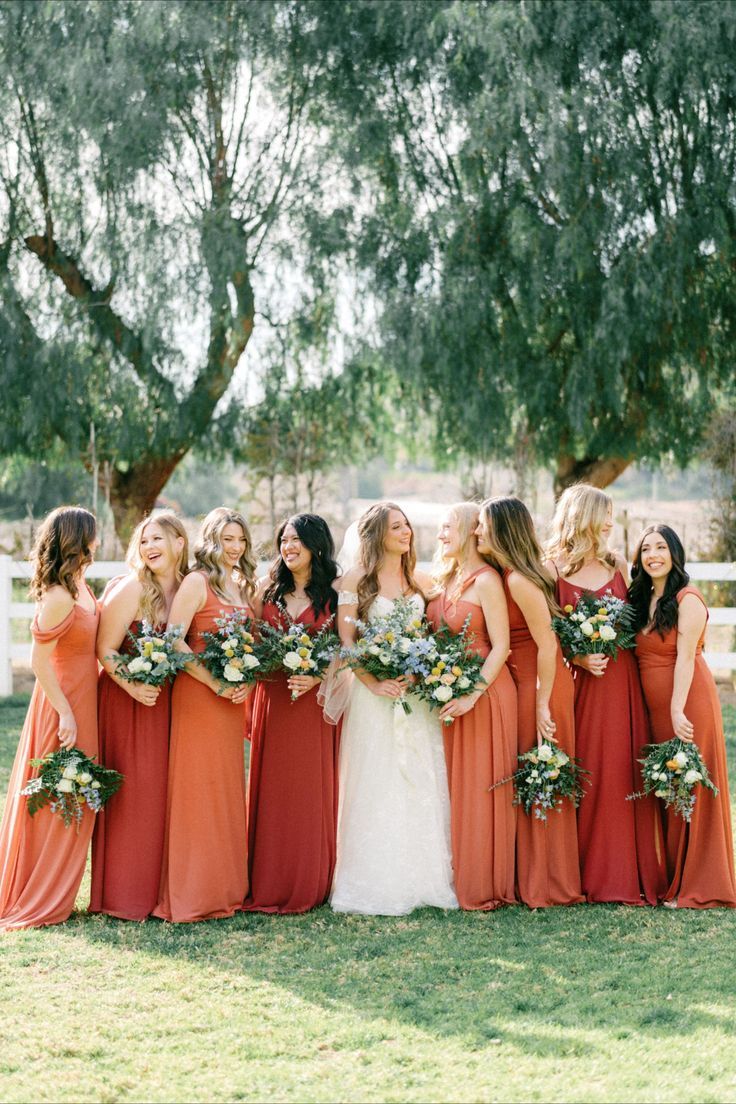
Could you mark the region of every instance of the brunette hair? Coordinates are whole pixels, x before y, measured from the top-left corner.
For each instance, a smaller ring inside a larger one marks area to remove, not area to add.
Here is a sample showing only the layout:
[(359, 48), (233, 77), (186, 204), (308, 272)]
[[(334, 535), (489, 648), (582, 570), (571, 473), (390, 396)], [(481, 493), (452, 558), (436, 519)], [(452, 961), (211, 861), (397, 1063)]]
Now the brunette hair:
[(315, 617), (319, 616), (326, 606), (333, 615), (337, 607), (337, 594), (332, 584), (339, 574), (339, 568), (335, 558), (335, 544), (330, 530), (324, 519), (318, 515), (309, 513), (299, 513), (288, 518), (281, 523), (275, 534), (276, 555), (270, 566), (269, 573), (270, 582), (263, 595), (265, 601), (281, 604), (286, 595), (294, 591), (294, 579), (280, 552), (280, 545), (283, 534), (288, 525), (293, 526), (302, 544), (312, 555), (309, 581), (305, 588), (306, 593), (310, 600)]
[(256, 563), (253, 553), (251, 536), (243, 514), (223, 506), (215, 508), (207, 514), (203, 522), (194, 550), (195, 567), (207, 575), (211, 589), (226, 603), (228, 598), (225, 588), (225, 574), (222, 564), (223, 547), (221, 541), (222, 531), (230, 523), (240, 525), (245, 539), (245, 549), (237, 564), (237, 573), (234, 577), (242, 596), (248, 601), (255, 591), (255, 577)]
[(679, 610), (676, 596), (681, 589), (689, 584), (690, 577), (685, 568), (685, 551), (679, 536), (672, 528), (664, 524), (655, 524), (646, 528), (641, 535), (634, 554), (631, 573), (631, 583), (628, 590), (628, 598), (635, 611), (635, 625), (638, 630), (643, 628), (650, 622), (649, 609), (653, 584), (651, 578), (641, 564), (641, 551), (644, 540), (652, 533), (658, 533), (663, 537), (669, 549), (672, 560), (672, 567), (667, 577), (663, 594), (657, 601), (651, 622), (652, 630), (658, 632), (662, 637), (678, 623)]
[(409, 591), (424, 596), (414, 577), (414, 571), (416, 564), (416, 554), (413, 530), (401, 507), (392, 502), (382, 501), (368, 508), (358, 521), (358, 535), (360, 543), (360, 560), (364, 573), (357, 586), (358, 604), (358, 618), (363, 619), (379, 591), (378, 572), (383, 561), (385, 536), (388, 530), (388, 520), (392, 509), (400, 512), (410, 526), (411, 532), (411, 541), (409, 551), (401, 556), (402, 570)]
[(572, 576), (580, 569), (591, 552), (597, 561), (609, 567), (615, 566), (615, 555), (605, 548), (601, 540), (601, 529), (612, 501), (602, 490), (587, 484), (581, 483), (567, 488), (560, 496), (552, 523), (552, 538), (546, 543), (545, 551), (548, 558), (561, 563), (560, 574), (564, 577)]
[(554, 580), (544, 566), (542, 552), (539, 544), (530, 512), (522, 501), (514, 496), (488, 499), (481, 504), (481, 517), (487, 542), (491, 549), (491, 553), (484, 556), (497, 567), (516, 571), (528, 579), (542, 591), (552, 617), (557, 616), (561, 612), (555, 596)]
[(189, 569), (188, 535), (182, 521), (171, 510), (162, 510), (149, 515), (138, 524), (131, 537), (126, 554), (126, 562), (142, 584), (140, 607), (143, 617), (154, 625), (165, 623), (167, 610), (164, 592), (156, 575), (144, 561), (140, 549), (141, 542), (145, 529), (151, 524), (156, 524), (163, 530), (170, 552), (173, 552), (175, 538), (183, 538), (184, 543), (175, 566), (175, 575), (177, 588)]
[(62, 506), (52, 511), (44, 520), (39, 528), (30, 558), (33, 565), (33, 572), (29, 589), (32, 600), (39, 601), (47, 589), (54, 585), (60, 585), (65, 588), (75, 601), (78, 596), (77, 578), (81, 572), (93, 559), (92, 544), (96, 536), (97, 524), (93, 514), (80, 506)]
[[(474, 538), (474, 532), (478, 525), (480, 508), (477, 503), (469, 502), (460, 502), (448, 507), (447, 512), (458, 524), (459, 539), (463, 552)], [(442, 545), (439, 543), (433, 559), (432, 577), (433, 581), (433, 592), (438, 592), (446, 588), (457, 571), (459, 566), (458, 562), (448, 558), (444, 555)]]

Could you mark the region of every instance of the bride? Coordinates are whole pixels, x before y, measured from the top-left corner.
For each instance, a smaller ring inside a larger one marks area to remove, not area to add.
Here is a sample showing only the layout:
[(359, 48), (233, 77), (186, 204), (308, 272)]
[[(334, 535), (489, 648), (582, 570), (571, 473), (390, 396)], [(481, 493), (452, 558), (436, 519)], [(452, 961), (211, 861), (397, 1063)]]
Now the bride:
[[(337, 861), (330, 903), (335, 911), (399, 916), (421, 906), (457, 908), (451, 867), (449, 797), (440, 721), (419, 698), (411, 697), (411, 713), (407, 715), (397, 702), (408, 686), (404, 679), (377, 680), (374, 676), (359, 670), (351, 680), (340, 745)], [(415, 573), (414, 532), (400, 508), (385, 501), (371, 506), (358, 521), (359, 564), (341, 579), (338, 600), (338, 626), (343, 645), (352, 645), (356, 637), (355, 619), (376, 619), (388, 613), (396, 600), (405, 596), (421, 615), (426, 604), (419, 584), (428, 585), (428, 579)]]

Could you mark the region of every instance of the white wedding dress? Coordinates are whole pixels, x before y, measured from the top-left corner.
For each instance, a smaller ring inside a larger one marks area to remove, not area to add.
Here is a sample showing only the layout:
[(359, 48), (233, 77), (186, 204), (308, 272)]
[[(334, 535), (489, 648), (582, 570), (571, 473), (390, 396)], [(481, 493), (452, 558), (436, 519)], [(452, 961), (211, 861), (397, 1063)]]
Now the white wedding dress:
[[(337, 858), (330, 903), (335, 911), (383, 915), (401, 915), (423, 906), (457, 908), (451, 861), (449, 796), (441, 726), (437, 717), (416, 696), (410, 696), (411, 714), (407, 715), (400, 704), (372, 693), (355, 677), (343, 721), (340, 747)], [(390, 611), (392, 600), (378, 595), (368, 613), (368, 619), (379, 617)], [(424, 609), (421, 596), (411, 597), (420, 614)]]

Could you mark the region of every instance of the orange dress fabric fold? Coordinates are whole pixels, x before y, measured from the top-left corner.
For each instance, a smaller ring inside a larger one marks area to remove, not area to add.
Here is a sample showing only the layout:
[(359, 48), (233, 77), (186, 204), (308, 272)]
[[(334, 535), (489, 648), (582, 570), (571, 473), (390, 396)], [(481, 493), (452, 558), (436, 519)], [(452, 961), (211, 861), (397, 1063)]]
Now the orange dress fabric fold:
[[(188, 922), (231, 916), (241, 908), (248, 889), (246, 830), (244, 749), (246, 713), (244, 705), (235, 705), (184, 672), (177, 676), (172, 695), (167, 811), (159, 899), (152, 915), (174, 922)], [(206, 645), (201, 633), (216, 631), (215, 620), (238, 607), (219, 599), (207, 582), (206, 604), (194, 615), (186, 641), (194, 653), (202, 652)]]
[[(170, 684), (162, 687), (155, 704), (149, 708), (135, 700), (103, 670), (99, 678), (98, 715), (100, 761), (123, 774), (126, 782), (98, 814), (92, 842), (92, 876), (90, 910), (124, 919), (142, 921), (151, 913), (157, 903), (161, 872), (166, 814), (171, 692)], [(127, 636), (120, 649), (121, 654), (129, 654), (133, 647)], [(140, 629), (140, 622), (133, 622), (128, 630), (134, 634)]]
[[(58, 736), (59, 717), (36, 682), (26, 717), (11, 776), (0, 834), (0, 931), (55, 924), (65, 921), (71, 914), (84, 872), (88, 848), (96, 816), (86, 807), (77, 831), (74, 824), (67, 828), (60, 817), (45, 807), (31, 818), (19, 790), (35, 772), (29, 766), (30, 758), (41, 758), (59, 749)], [(49, 632), (41, 632), (35, 619), (30, 629), (36, 641), (45, 643), (55, 639), (59, 641), (51, 656), (51, 662), (60, 686), (73, 712), (77, 726), (77, 749), (93, 758), (98, 752), (97, 719), (97, 664), (95, 648), (99, 611), (89, 611), (76, 604), (65, 620)]]
[[(694, 727), (694, 738), (718, 793), (715, 797), (704, 789), (696, 790), (696, 801), (689, 824), (671, 810), (662, 809), (669, 885), (665, 899), (678, 901), (678, 906), (691, 908), (736, 907), (736, 884), (725, 742), (721, 709), (715, 682), (703, 656), (704, 633), (698, 643), (693, 676), (684, 711)], [(677, 652), (677, 628), (673, 627), (662, 637), (658, 632), (638, 633), (636, 640), (636, 651), (654, 742), (662, 743), (674, 738), (670, 712)], [(678, 604), (688, 594), (694, 594), (705, 604), (703, 597), (695, 587), (687, 586), (677, 593)]]
[[(520, 900), (531, 908), (582, 903), (578, 850), (576, 808), (566, 798), (558, 811), (548, 813), (546, 822), (519, 809), (517, 820), (516, 859), (517, 892)], [(521, 610), (508, 591), (508, 571), (503, 575), (509, 613), (511, 649), (508, 665), (517, 688), (518, 702), (518, 753), (524, 754), (536, 746), (537, 647)], [(555, 744), (571, 758), (575, 757), (574, 684), (572, 675), (565, 663), (558, 642), (556, 671), (549, 704), (551, 716), (556, 725)]]
[[(330, 890), (335, 866), (338, 789), (338, 740), (336, 727), (324, 719), (315, 688), (292, 702), (285, 671), (259, 683), (254, 693), (248, 792), (248, 849), (250, 889), (244, 909), (274, 913), (302, 913), (325, 903)], [(329, 610), (324, 610), (316, 620), (310, 607), (295, 620), (311, 635), (318, 633), (331, 618)], [(264, 621), (278, 628), (287, 627), (277, 606), (267, 601), (261, 614)]]
[[(473, 708), (443, 729), (450, 796), (452, 853), (456, 895), (461, 908), (467, 910), (492, 910), (502, 905), (515, 903), (515, 844), (516, 814), (511, 783), (490, 791), (488, 787), (510, 775), (516, 767), (517, 745), (517, 691), (508, 668), (505, 664), (493, 684), (487, 688)], [(474, 650), (485, 658), (490, 651), (491, 645), (481, 607), (461, 598), (451, 604), (444, 592), (429, 602), (426, 617), (435, 629), (444, 624), (458, 634), (469, 616)], [(494, 569), (487, 566), (466, 579), (463, 590), (467, 589), (477, 575)]]
[[(655, 797), (630, 802), (626, 797), (640, 788), (641, 780), (638, 761), (642, 747), (651, 740), (636, 659), (631, 650), (621, 650), (615, 660), (611, 657), (603, 677), (596, 677), (580, 667), (575, 667), (575, 729), (577, 754), (583, 768), (590, 770), (589, 783), (578, 811), (578, 835), (582, 890), (589, 902), (612, 902), (633, 905), (656, 905), (667, 889), (663, 834)], [(560, 606), (575, 605), (583, 593), (599, 595), (609, 590), (614, 596), (626, 600), (627, 586), (619, 570), (610, 582), (592, 592), (560, 577), (557, 581), (557, 596)]]

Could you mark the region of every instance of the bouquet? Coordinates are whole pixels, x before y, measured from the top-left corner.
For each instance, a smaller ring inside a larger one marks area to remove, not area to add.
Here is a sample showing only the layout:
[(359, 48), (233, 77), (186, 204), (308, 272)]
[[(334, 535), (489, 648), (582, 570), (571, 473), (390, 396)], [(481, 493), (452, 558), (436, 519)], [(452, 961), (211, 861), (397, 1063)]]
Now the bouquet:
[(686, 822), (690, 821), (696, 800), (695, 787), (702, 785), (716, 796), (719, 791), (710, 779), (707, 767), (696, 745), (675, 737), (661, 744), (649, 744), (644, 747), (645, 757), (641, 760), (644, 790), (628, 795), (628, 801), (653, 794), (664, 801), (666, 808), (672, 807)]
[(129, 632), (128, 636), (134, 647), (133, 655), (119, 655), (115, 657), (116, 673), (126, 681), (142, 683), (153, 686), (162, 686), (168, 681), (173, 680), (178, 672), (183, 669), (189, 658), (186, 654), (176, 650), (176, 644), (182, 637), (181, 626), (173, 626), (157, 633), (149, 622), (143, 621), (137, 634)]
[(48, 804), (51, 813), (61, 816), (67, 828), (75, 820), (78, 832), (85, 806), (97, 813), (118, 790), (123, 781), (123, 775), (116, 771), (102, 766), (76, 748), (68, 748), (56, 751), (43, 758), (30, 760), (30, 766), (39, 770), (38, 776), (29, 780), (19, 793), (28, 798), (27, 807), (31, 817)]
[(564, 615), (552, 618), (552, 628), (559, 637), (563, 651), (568, 658), (578, 654), (602, 653), (616, 659), (619, 650), (633, 648), (635, 643), (634, 612), (630, 604), (614, 595), (608, 589), (602, 596), (584, 593), (574, 607), (568, 604), (564, 608)]
[[(310, 635), (303, 626), (293, 621), (286, 610), (280, 606), (280, 611), (288, 628), (278, 628), (262, 621), (258, 626), (262, 646), (261, 667), (264, 673), (282, 669), (291, 674), (303, 674), (323, 678), (330, 663), (339, 651), (339, 639), (333, 628), (334, 616), (329, 619), (317, 633)], [(294, 701), (300, 696), (293, 691), (290, 698)]]
[(205, 642), (205, 649), (196, 657), (218, 681), (228, 684), (253, 683), (262, 672), (261, 653), (251, 618), (242, 610), (237, 610), (227, 613), (221, 609), (222, 616), (214, 620), (218, 630), (214, 632), (205, 632), (201, 634)]
[[(359, 620), (355, 622), (359, 636), (353, 647), (342, 649), (340, 654), (350, 668), (364, 670), (381, 681), (409, 675), (419, 675), (430, 670), (426, 657), (431, 650), (422, 619), (417, 613), (416, 607), (403, 598), (395, 602), (391, 612), (380, 618), (366, 622)], [(404, 695), (398, 699), (405, 713), (410, 714), (411, 708)]]
[(569, 798), (577, 809), (584, 794), (584, 776), (588, 773), (573, 759), (555, 745), (546, 743), (518, 756), (519, 768), (508, 778), (502, 780), (488, 788), (492, 790), (509, 781), (513, 781), (515, 787), (514, 804), (523, 806), (525, 812), (529, 816), (533, 810), (536, 818), (546, 822), (548, 811), (553, 810), (561, 812), (563, 798)]
[[(413, 689), (414, 693), (428, 703), (431, 708), (440, 708), (448, 702), (473, 692), (486, 684), (480, 673), (484, 662), (483, 658), (471, 649), (472, 636), (468, 634), (469, 617), (465, 622), (460, 633), (453, 633), (446, 624), (428, 638), (431, 648), (426, 657), (426, 671), (421, 672)], [(445, 718), (444, 725), (452, 724), (452, 718)]]

